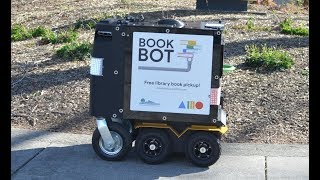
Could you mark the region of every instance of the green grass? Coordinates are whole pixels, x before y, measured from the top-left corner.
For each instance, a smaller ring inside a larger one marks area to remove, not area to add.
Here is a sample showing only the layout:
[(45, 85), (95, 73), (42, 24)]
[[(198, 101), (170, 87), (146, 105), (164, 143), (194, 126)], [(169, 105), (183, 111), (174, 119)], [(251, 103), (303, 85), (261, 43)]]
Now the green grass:
[(37, 37), (44, 36), (49, 32), (52, 30), (46, 28), (42, 26), (37, 26), (39, 27), (30, 30), (30, 32), (32, 35), (32, 37)]
[(14, 24), (12, 28), (11, 29), (11, 40), (14, 41), (20, 41), (32, 38), (32, 33), (25, 27), (21, 25), (17, 24), (15, 26)]
[(303, 4), (304, 0), (292, 0), (292, 3), (298, 6), (303, 6)]
[(309, 31), (308, 28), (304, 27), (300, 25), (301, 26), (295, 27), (293, 25), (293, 21), (291, 19), (287, 18), (285, 20), (281, 22), (279, 26), (280, 26), (280, 29), (281, 33), (286, 34), (294, 35), (307, 36), (309, 35)]
[(50, 43), (54, 44), (61, 43), (66, 43), (71, 42), (76, 40), (78, 36), (77, 32), (72, 31), (70, 30), (56, 33), (49, 29), (42, 26), (39, 26), (35, 28), (31, 29), (29, 29), (21, 25), (13, 25), (12, 29), (11, 30), (11, 37), (12, 41), (20, 41), (30, 39), (36, 37), (41, 37), (41, 44), (46, 44)]
[(47, 33), (43, 36), (41, 40), (42, 44), (46, 44), (50, 43), (54, 44), (63, 43), (67, 43), (72, 42), (76, 40), (78, 36), (77, 32), (69, 30), (68, 31), (60, 32), (56, 33), (51, 31)]
[(59, 49), (58, 49), (56, 53), (58, 57), (68, 60), (84, 60), (89, 57), (92, 51), (92, 44), (88, 43), (79, 43), (73, 42), (63, 46)]
[(271, 27), (263, 26), (256, 26), (252, 17), (250, 17), (248, 21), (247, 21), (245, 25), (239, 25), (233, 26), (234, 29), (238, 29), (248, 31), (271, 31)]
[(96, 25), (96, 21), (94, 20), (85, 20), (79, 19), (75, 24), (74, 30), (81, 29), (79, 28), (85, 29), (90, 29), (88, 30), (93, 29), (94, 29)]
[(294, 63), (292, 58), (287, 52), (271, 47), (267, 47), (266, 45), (262, 45), (260, 49), (257, 45), (250, 45), (245, 47), (246, 53), (246, 57), (245, 62), (248, 66), (255, 67), (263, 67), (267, 69), (290, 69)]
[(12, 29), (11, 30), (11, 37), (12, 41), (20, 41), (30, 39), (36, 37), (44, 36), (52, 30), (46, 28), (42, 26), (39, 26), (35, 28), (31, 29), (29, 29), (21, 25), (13, 25)]
[(253, 20), (251, 16), (248, 21), (246, 23), (247, 29), (250, 29), (248, 30), (253, 29), (254, 29), (255, 26)]
[(121, 13), (117, 12), (118, 13), (111, 13), (113, 14), (108, 13), (104, 13), (103, 15), (93, 17), (92, 19), (78, 19), (74, 25), (74, 30), (83, 29), (88, 30), (95, 29), (97, 22), (98, 22), (105, 19), (110, 18), (116, 17), (120, 17), (122, 18), (127, 16), (129, 14), (125, 13)]

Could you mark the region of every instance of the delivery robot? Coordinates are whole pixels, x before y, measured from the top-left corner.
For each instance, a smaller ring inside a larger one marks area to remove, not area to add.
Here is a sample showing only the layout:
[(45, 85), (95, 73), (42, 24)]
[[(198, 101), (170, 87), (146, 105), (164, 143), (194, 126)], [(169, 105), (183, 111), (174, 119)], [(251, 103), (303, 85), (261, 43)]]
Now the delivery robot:
[(111, 18), (100, 21), (96, 25), (93, 49), (90, 65), (90, 113), (95, 119), (97, 127), (92, 136), (92, 145), (94, 150), (99, 157), (108, 161), (121, 161), (134, 146), (137, 155), (144, 162), (150, 164), (158, 164), (164, 162), (173, 152), (184, 153), (187, 159), (196, 166), (207, 167), (213, 164), (219, 159), (221, 151), (220, 143), (221, 137), (228, 129), (226, 125), (227, 115), (223, 108), (223, 99), (221, 91), (221, 83), (223, 71), (223, 65), (224, 43), (222, 35), (224, 25), (221, 21), (217, 22), (186, 23), (173, 19), (165, 19), (147, 22), (142, 18), (127, 17), (122, 19)]

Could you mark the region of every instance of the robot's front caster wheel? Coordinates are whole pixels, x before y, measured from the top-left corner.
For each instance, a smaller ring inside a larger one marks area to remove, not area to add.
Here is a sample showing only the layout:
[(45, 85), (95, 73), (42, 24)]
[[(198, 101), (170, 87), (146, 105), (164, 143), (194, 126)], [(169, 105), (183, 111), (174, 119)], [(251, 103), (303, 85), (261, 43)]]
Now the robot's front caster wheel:
[(104, 145), (103, 139), (102, 139), (99, 131), (97, 127), (95, 131), (94, 132), (92, 138), (92, 145), (94, 150), (99, 157), (104, 160), (113, 161), (117, 161), (123, 159), (128, 152), (132, 147), (132, 142), (130, 133), (126, 130), (126, 128), (117, 123), (111, 123), (113, 124), (108, 124), (108, 127), (112, 137), (114, 140), (114, 145), (110, 146)]
[(143, 162), (150, 164), (157, 164), (161, 163), (167, 158), (170, 153), (171, 142), (168, 136), (163, 130), (157, 129), (142, 129), (142, 130), (139, 134), (136, 140), (136, 146), (135, 144), (137, 154)]
[(214, 134), (206, 132), (196, 132), (189, 137), (186, 142), (185, 154), (187, 158), (188, 159), (195, 165), (202, 167), (207, 167), (213, 164), (219, 159), (221, 152), (221, 148), (219, 140)]

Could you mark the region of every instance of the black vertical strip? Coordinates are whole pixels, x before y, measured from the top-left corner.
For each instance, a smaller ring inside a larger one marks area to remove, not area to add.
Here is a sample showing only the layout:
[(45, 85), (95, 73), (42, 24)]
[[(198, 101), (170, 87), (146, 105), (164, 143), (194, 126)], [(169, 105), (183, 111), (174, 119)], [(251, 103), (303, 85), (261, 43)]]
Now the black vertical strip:
[(114, 69), (118, 71), (118, 75), (114, 75), (115, 80), (114, 83), (115, 88), (119, 91), (115, 92), (117, 98), (116, 99), (117, 102), (114, 107), (113, 112), (119, 116), (116, 117), (122, 118), (123, 113), (120, 113), (120, 109), (123, 109), (123, 101), (124, 101), (122, 92), (124, 91), (124, 64), (125, 58), (124, 60), (125, 52), (125, 47), (124, 42), (127, 36), (126, 31), (125, 33), (126, 26), (119, 26), (119, 31), (114, 31), (114, 33), (113, 40), (114, 38), (113, 44), (116, 45), (112, 47), (113, 49), (113, 53), (115, 54), (114, 59), (109, 59), (117, 62), (111, 63), (114, 65)]
[[(96, 85), (95, 80), (95, 76), (92, 76), (90, 73), (90, 86), (89, 103), (89, 114), (93, 116), (96, 114), (95, 112), (94, 103), (95, 105), (94, 98), (94, 88)], [(97, 57), (95, 56), (99, 54), (96, 52), (97, 46), (96, 48), (97, 44), (95, 43), (93, 44), (93, 48), (92, 57)], [(95, 30), (94, 42), (96, 42), (97, 40), (97, 29), (96, 32)], [(98, 29), (99, 24), (98, 26), (97, 24), (97, 28)]]
[(317, 179), (318, 174), (317, 172), (318, 162), (316, 157), (319, 155), (319, 133), (318, 129), (319, 125), (319, 116), (317, 119), (318, 113), (318, 103), (320, 99), (319, 96), (319, 85), (318, 87), (319, 79), (319, 66), (320, 66), (318, 58), (319, 48), (320, 50), (319, 41), (320, 37), (319, 36), (320, 28), (318, 22), (320, 22), (319, 15), (316, 10), (318, 10), (316, 1), (310, 1), (309, 3), (310, 21), (309, 19), (310, 24), (309, 33), (310, 46), (309, 53), (309, 65), (310, 75), (309, 79), (310, 83), (309, 92), (310, 90), (309, 99), (310, 112), (309, 119), (310, 117), (309, 124), (309, 130), (310, 134), (309, 137), (309, 141), (310, 149), (309, 147), (310, 155), (310, 166), (309, 164), (310, 172), (310, 177), (315, 177), (309, 179)]
[[(6, 177), (10, 178), (10, 172), (11, 166), (10, 168), (11, 158), (11, 123), (10, 125), (11, 119), (10, 115), (11, 111), (10, 109), (11, 105), (11, 78), (10, 80), (11, 75), (10, 71), (11, 67), (11, 24), (10, 1), (1, 1), (1, 8), (3, 8), (1, 12), (1, 21), (2, 25), (1, 32), (1, 60), (2, 58), (1, 64), (1, 68), (2, 68), (0, 77), (1, 81), (1, 86), (0, 90), (1, 94), (1, 101), (3, 104), (1, 107), (1, 114), (2, 119), (0, 127), (1, 127), (1, 135), (0, 156), (0, 160), (3, 166), (1, 166), (1, 177)], [(4, 179), (6, 178), (1, 178)]]
[[(221, 42), (221, 35), (217, 35), (215, 31), (214, 40), (213, 56), (212, 71), (212, 76), (211, 87), (214, 88), (218, 88), (220, 85), (220, 78), (222, 73), (221, 64), (221, 47), (222, 49)], [(218, 76), (218, 79), (216, 79), (216, 76)]]
[(225, 43), (223, 37), (221, 39), (221, 45), (220, 60), (220, 64), (221, 62), (220, 67), (221, 72), (220, 75), (222, 78), (223, 74), (223, 70), (224, 56), (224, 51)]
[(124, 118), (129, 119), (130, 119), (130, 108), (131, 90), (131, 82), (132, 64), (132, 50), (133, 36), (133, 32), (131, 28), (130, 27), (126, 27), (126, 31), (125, 31), (129, 36), (126, 37), (124, 41), (125, 46), (124, 57), (125, 58), (124, 65), (124, 72), (125, 70), (124, 79), (124, 98), (123, 102), (124, 106), (124, 115), (123, 113)]

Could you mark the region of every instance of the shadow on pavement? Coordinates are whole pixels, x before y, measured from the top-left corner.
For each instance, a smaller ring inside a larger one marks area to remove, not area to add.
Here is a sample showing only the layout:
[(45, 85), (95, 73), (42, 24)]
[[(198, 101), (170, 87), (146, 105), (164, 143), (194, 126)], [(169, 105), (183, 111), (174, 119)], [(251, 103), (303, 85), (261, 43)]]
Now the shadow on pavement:
[[(90, 144), (86, 144), (71, 146), (65, 146), (57, 144), (59, 145), (52, 145), (52, 147), (48, 147), (44, 150), (26, 165), (14, 174), (14, 179), (52, 178), (73, 179), (157, 179), (160, 177), (174, 177), (186, 174), (191, 174), (205, 171), (209, 169), (196, 167), (190, 163), (181, 155), (175, 155), (162, 164), (154, 165), (144, 164), (136, 155), (134, 150), (130, 151), (124, 160), (120, 161), (105, 161), (100, 159), (93, 150)], [(31, 153), (37, 151), (33, 149), (26, 150), (12, 151), (12, 158), (14, 162), (21, 154)]]

